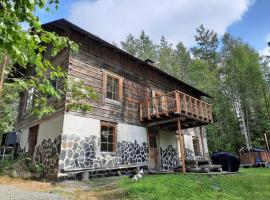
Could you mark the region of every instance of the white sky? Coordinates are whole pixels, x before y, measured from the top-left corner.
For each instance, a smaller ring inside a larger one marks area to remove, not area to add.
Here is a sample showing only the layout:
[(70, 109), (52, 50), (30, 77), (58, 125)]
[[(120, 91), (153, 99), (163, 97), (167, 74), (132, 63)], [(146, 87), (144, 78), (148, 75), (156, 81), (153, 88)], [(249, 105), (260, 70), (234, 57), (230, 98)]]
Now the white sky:
[(96, 0), (76, 0), (71, 6), (70, 15), (68, 19), (90, 32), (95, 34), (109, 42), (113, 41), (117, 43), (125, 39), (129, 32), (136, 36), (143, 30), (157, 43), (163, 34), (167, 40), (175, 45), (177, 42), (181, 41), (188, 47), (194, 45), (194, 36), (196, 32), (196, 28), (201, 24), (210, 29), (214, 29), (219, 35), (223, 34), (231, 24), (240, 20), (244, 14), (252, 4), (253, 0)]

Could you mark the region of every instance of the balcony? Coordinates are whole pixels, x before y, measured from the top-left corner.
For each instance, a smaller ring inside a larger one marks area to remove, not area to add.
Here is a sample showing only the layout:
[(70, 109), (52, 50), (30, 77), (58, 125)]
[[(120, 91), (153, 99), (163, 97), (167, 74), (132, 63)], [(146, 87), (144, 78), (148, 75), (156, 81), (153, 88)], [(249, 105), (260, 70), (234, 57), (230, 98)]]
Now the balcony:
[(213, 122), (212, 115), (212, 109), (210, 104), (179, 91), (175, 91), (153, 98), (151, 98), (140, 102), (140, 118), (141, 122), (149, 123), (158, 121), (162, 121), (167, 120), (174, 118), (178, 118), (182, 120), (181, 121), (185, 122), (183, 126), (189, 126), (186, 128), (193, 126), (193, 127), (201, 125), (208, 124)]

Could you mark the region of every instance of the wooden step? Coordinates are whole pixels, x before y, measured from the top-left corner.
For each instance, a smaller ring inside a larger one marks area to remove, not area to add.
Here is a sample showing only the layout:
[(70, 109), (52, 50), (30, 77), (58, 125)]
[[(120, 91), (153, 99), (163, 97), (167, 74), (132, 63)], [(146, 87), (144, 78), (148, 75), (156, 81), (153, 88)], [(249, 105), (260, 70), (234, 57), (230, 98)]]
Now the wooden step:
[(198, 165), (205, 165), (209, 164), (210, 166), (212, 164), (210, 160), (198, 160)]
[(209, 165), (199, 165), (200, 168), (222, 168), (222, 165), (215, 165), (209, 164), (211, 165), (207, 164)]
[(209, 173), (210, 172), (209, 168), (188, 168), (187, 170), (188, 172), (199, 173)]

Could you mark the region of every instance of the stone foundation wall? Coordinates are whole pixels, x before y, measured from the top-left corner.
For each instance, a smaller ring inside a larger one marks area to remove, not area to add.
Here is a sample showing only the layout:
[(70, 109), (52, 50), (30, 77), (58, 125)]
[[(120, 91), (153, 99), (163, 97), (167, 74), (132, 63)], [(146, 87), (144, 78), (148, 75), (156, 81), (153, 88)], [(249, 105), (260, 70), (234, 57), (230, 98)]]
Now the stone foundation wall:
[(69, 171), (69, 170), (89, 168), (90, 169), (100, 169), (113, 168), (118, 166), (131, 164), (144, 163), (148, 162), (148, 147), (147, 143), (139, 144), (136, 140), (133, 142), (128, 141), (124, 141), (118, 142), (117, 147), (117, 151), (112, 153), (103, 153), (99, 151), (99, 144), (98, 146), (99, 139), (96, 135), (92, 135), (85, 137), (81, 137), (74, 135), (63, 135), (62, 138), (61, 150), (59, 162), (59, 170)]
[(52, 173), (56, 175), (57, 174), (59, 159), (59, 155), (61, 147), (61, 134), (54, 139), (45, 139), (38, 145), (35, 148), (34, 156), (33, 157), (35, 162), (43, 165), (44, 169), (44, 173), (48, 175)]
[(172, 170), (177, 166), (179, 165), (178, 158), (177, 149), (172, 146), (173, 145), (168, 145), (168, 147), (164, 149), (161, 146), (160, 149), (160, 159), (161, 169), (166, 171), (168, 170)]

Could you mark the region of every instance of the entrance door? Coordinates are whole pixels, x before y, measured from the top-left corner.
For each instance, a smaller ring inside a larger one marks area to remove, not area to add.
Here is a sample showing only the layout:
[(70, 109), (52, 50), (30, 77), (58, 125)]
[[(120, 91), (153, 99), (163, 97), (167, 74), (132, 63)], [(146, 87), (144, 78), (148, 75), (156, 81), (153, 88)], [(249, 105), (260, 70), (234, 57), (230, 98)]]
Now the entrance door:
[(155, 170), (157, 170), (159, 166), (159, 161), (158, 163), (159, 157), (158, 140), (158, 132), (152, 132), (148, 134), (149, 144), (149, 153), (150, 165), (150, 169)]
[(29, 156), (33, 156), (35, 149), (35, 147), (37, 143), (37, 139), (39, 127), (39, 125), (37, 125), (35, 126), (30, 128), (29, 130), (28, 145), (28, 154)]

